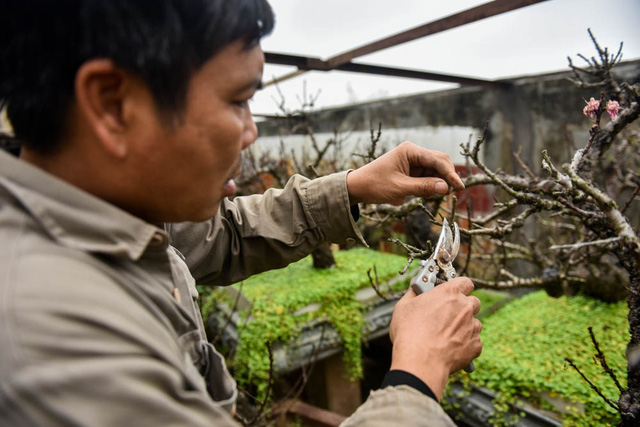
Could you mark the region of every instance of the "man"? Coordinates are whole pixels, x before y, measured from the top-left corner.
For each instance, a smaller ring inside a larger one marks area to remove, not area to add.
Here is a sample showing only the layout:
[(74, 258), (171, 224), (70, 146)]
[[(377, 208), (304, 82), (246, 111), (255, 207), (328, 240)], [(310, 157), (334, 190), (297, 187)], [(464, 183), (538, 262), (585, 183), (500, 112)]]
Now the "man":
[[(206, 340), (197, 306), (195, 284), (226, 285), (267, 269), (281, 267), (310, 253), (319, 243), (361, 239), (350, 211), (358, 202), (395, 202), (410, 194), (426, 196), (464, 187), (447, 156), (406, 143), (361, 169), (311, 181), (295, 176), (283, 190), (229, 200), (236, 190), (233, 179), (240, 171), (240, 153), (256, 139), (257, 131), (247, 103), (260, 85), (264, 60), (258, 40), (273, 29), (273, 14), (265, 0), (75, 0), (61, 1), (13, 0), (0, 3), (0, 34), (4, 44), (0, 68), (0, 99), (6, 106), (16, 137), (24, 142), (19, 159), (0, 152), (0, 349), (0, 425), (235, 425), (231, 415), (237, 391), (221, 357)], [(345, 424), (447, 425), (451, 423), (437, 403), (449, 376), (481, 353), (478, 299), (467, 295), (474, 285), (462, 277), (417, 298), (411, 290), (396, 306), (390, 331), (394, 347), (392, 366), (383, 389), (375, 392)]]

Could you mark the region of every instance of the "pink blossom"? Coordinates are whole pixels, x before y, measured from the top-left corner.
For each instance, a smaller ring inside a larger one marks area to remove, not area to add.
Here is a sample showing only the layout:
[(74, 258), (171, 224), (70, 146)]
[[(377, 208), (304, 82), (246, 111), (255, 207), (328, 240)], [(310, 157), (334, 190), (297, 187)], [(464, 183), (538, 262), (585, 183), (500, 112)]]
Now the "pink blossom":
[(610, 101), (612, 100), (608, 101), (606, 107), (607, 113), (611, 116), (611, 120), (614, 121), (617, 119), (619, 107), (619, 103), (616, 101)]
[(588, 102), (584, 101), (588, 104), (584, 107), (583, 112), (584, 115), (593, 119), (600, 106), (600, 101), (596, 100), (592, 97)]

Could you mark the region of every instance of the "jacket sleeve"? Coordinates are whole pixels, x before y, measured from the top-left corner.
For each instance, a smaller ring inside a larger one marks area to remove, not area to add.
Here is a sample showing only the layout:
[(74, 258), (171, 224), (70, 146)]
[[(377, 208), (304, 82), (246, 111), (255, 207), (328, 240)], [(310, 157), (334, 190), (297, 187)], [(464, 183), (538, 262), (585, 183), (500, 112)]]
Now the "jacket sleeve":
[(452, 427), (456, 425), (444, 411), (438, 402), (409, 386), (401, 385), (373, 391), (365, 402), (348, 418), (342, 423), (340, 427), (354, 427), (358, 426), (369, 427), (406, 426), (423, 427)]
[(365, 244), (351, 214), (346, 182), (347, 171), (312, 180), (297, 175), (291, 178), (284, 189), (270, 189), (262, 195), (255, 195), (224, 200), (217, 215), (209, 221), (198, 223), (166, 224), (166, 228), (171, 237), (172, 245), (181, 252), (198, 284), (215, 285), (226, 285), (240, 281), (251, 275), (267, 270), (283, 267), (308, 255), (319, 245), (326, 242), (339, 243), (359, 241)]
[[(16, 279), (6, 290), (0, 311), (0, 342), (3, 354), (0, 358), (0, 425), (5, 426), (189, 426), (237, 426), (228, 412), (210, 398), (204, 381), (173, 329), (145, 307), (148, 295), (136, 295), (104, 273), (99, 263), (90, 261), (87, 257), (76, 259), (43, 251), (21, 259), (11, 271), (11, 277)], [(172, 303), (170, 294), (154, 284), (157, 294), (166, 293), (167, 304)]]

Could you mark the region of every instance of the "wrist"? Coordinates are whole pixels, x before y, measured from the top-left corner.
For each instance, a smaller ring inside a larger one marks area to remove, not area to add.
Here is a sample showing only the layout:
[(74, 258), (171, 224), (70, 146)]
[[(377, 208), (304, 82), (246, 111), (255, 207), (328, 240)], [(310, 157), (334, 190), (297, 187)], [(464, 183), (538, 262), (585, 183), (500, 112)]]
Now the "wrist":
[(384, 388), (390, 386), (398, 386), (405, 385), (413, 388), (419, 391), (426, 396), (438, 401), (438, 399), (428, 385), (414, 375), (402, 370), (389, 370), (384, 378), (381, 388)]
[(392, 360), (390, 370), (401, 370), (409, 373), (415, 376), (425, 383), (432, 391), (438, 401), (440, 401), (448, 380), (450, 370), (445, 362), (437, 358), (422, 354), (414, 356), (409, 352), (403, 351), (400, 345), (394, 344)]
[(346, 180), (347, 190), (349, 198), (349, 202), (352, 206), (357, 204), (363, 202), (362, 198), (358, 196), (359, 192), (359, 185), (357, 177), (357, 173), (356, 170), (351, 170), (347, 172)]

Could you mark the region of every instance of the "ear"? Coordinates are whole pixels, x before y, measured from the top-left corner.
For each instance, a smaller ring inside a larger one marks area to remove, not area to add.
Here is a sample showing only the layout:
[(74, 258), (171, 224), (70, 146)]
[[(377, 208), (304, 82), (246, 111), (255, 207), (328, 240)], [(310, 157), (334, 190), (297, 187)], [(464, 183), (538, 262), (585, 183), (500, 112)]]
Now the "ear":
[(104, 149), (111, 155), (121, 159), (126, 158), (129, 150), (127, 136), (130, 119), (127, 113), (130, 109), (126, 108), (132, 92), (132, 77), (108, 59), (94, 59), (83, 63), (76, 73), (74, 86), (77, 105), (80, 113), (84, 118)]

